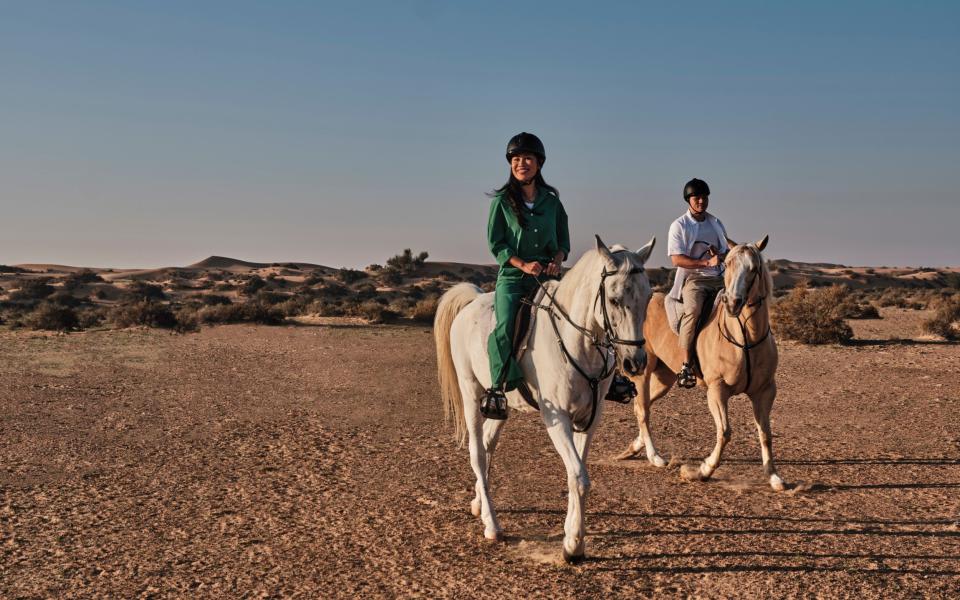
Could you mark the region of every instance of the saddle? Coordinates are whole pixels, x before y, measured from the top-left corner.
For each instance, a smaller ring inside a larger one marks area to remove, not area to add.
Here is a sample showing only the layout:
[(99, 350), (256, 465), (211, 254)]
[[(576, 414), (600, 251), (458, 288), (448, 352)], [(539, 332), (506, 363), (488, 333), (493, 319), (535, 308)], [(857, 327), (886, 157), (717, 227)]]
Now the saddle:
[[(698, 374), (702, 374), (696, 348), (696, 341), (699, 334), (708, 321), (715, 310), (717, 310), (722, 301), (724, 289), (720, 289), (714, 296), (711, 302), (709, 298), (704, 303), (697, 321), (693, 342), (692, 363), (691, 365)], [(664, 295), (664, 307), (667, 317), (668, 323), (671, 329), (675, 334), (679, 335), (680, 321), (683, 314), (683, 303), (672, 298), (668, 295)]]

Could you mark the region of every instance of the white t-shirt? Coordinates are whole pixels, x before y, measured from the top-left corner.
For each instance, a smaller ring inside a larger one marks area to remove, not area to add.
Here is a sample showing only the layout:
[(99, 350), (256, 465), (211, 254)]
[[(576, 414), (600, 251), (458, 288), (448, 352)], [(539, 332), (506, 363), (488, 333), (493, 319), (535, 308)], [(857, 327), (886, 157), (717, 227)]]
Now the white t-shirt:
[[(697, 223), (698, 230), (689, 256), (694, 259), (703, 259), (709, 257), (709, 250), (711, 246), (716, 249), (720, 248), (720, 241), (715, 227), (705, 221)], [(712, 267), (704, 267), (692, 270), (692, 273), (701, 276), (719, 276), (722, 272), (719, 265)]]

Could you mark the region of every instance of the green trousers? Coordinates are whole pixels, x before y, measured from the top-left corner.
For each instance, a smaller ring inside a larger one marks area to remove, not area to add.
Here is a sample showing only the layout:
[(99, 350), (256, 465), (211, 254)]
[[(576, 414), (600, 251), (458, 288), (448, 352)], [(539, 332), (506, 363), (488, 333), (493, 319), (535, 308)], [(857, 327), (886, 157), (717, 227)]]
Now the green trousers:
[(524, 378), (519, 365), (512, 355), (512, 344), (517, 312), (521, 305), (521, 300), (537, 287), (536, 280), (532, 277), (524, 275), (520, 270), (512, 267), (506, 267), (500, 270), (496, 284), (494, 307), (497, 324), (488, 339), (488, 352), (492, 382), (494, 387), (502, 383), (505, 391), (515, 389)]

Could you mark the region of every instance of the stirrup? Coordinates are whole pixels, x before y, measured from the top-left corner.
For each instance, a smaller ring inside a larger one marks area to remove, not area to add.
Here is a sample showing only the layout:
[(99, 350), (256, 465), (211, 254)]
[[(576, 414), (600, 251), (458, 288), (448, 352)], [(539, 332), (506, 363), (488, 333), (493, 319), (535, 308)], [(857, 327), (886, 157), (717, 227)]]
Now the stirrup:
[(682, 366), (680, 371), (677, 374), (677, 383), (679, 387), (690, 389), (696, 386), (696, 377), (690, 365), (685, 362)]
[(638, 394), (636, 386), (633, 381), (627, 378), (618, 372), (614, 374), (611, 385), (604, 399), (624, 404), (630, 403)]
[(503, 391), (497, 387), (493, 387), (486, 390), (479, 407), (480, 412), (486, 419), (501, 420), (507, 419), (507, 400)]

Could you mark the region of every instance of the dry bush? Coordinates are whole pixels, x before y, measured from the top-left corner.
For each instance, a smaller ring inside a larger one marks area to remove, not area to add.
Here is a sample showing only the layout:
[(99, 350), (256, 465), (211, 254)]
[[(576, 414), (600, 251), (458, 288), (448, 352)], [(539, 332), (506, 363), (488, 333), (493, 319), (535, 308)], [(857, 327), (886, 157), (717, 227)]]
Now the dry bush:
[(248, 322), (272, 325), (283, 323), (284, 315), (276, 308), (256, 302), (249, 302), (242, 304), (234, 304), (205, 306), (196, 313), (200, 322), (207, 324)]
[(82, 304), (82, 300), (72, 295), (69, 291), (64, 290), (60, 290), (47, 297), (46, 302), (48, 302), (63, 307), (74, 308)]
[(77, 311), (78, 324), (79, 328), (86, 329), (100, 325), (106, 319), (106, 311), (101, 308), (91, 308)]
[(244, 295), (252, 295), (261, 289), (267, 286), (267, 282), (258, 275), (253, 275), (243, 283), (240, 289)]
[(201, 301), (204, 305), (208, 306), (223, 305), (231, 304), (232, 302), (230, 298), (222, 295), (212, 294), (208, 294), (201, 297)]
[(84, 269), (80, 271), (72, 273), (63, 279), (63, 285), (64, 289), (72, 290), (88, 283), (101, 283), (105, 281), (102, 277), (93, 271), (88, 269)]
[(395, 313), (382, 304), (376, 301), (367, 301), (354, 306), (351, 312), (355, 315), (363, 318), (372, 323), (383, 323), (397, 316)]
[(923, 323), (923, 329), (928, 332), (942, 337), (949, 340), (960, 339), (960, 295), (955, 295), (950, 298), (945, 298), (938, 302), (934, 316)]
[(52, 303), (44, 302), (39, 305), (35, 310), (26, 317), (25, 324), (33, 329), (38, 330), (66, 331), (79, 328), (79, 322), (77, 314), (72, 308), (58, 305)]
[(199, 331), (199, 320), (197, 312), (197, 309), (190, 307), (183, 307), (175, 313), (176, 324), (173, 328), (180, 333)]
[(109, 319), (118, 327), (145, 326), (150, 327), (171, 329), (177, 327), (177, 318), (168, 306), (149, 300), (140, 300), (142, 301), (116, 307), (110, 312)]
[(850, 340), (853, 336), (852, 330), (844, 320), (840, 308), (847, 292), (846, 287), (840, 286), (812, 290), (804, 285), (798, 285), (786, 296), (777, 301), (773, 308), (773, 315), (777, 334), (808, 344), (843, 343)]
[(347, 268), (340, 268), (335, 274), (336, 279), (347, 284), (351, 284), (363, 279), (365, 279), (369, 277), (368, 273), (358, 270)]
[(439, 297), (431, 297), (418, 301), (410, 314), (412, 319), (419, 322), (432, 323), (439, 303)]
[(167, 298), (161, 287), (157, 285), (151, 284), (141, 281), (135, 281), (126, 288), (124, 295), (128, 300), (137, 303), (148, 301), (159, 301)]
[(49, 285), (49, 279), (44, 278), (40, 279), (33, 279), (21, 280), (19, 283), (19, 289), (10, 293), (9, 300), (16, 302), (33, 302), (44, 299), (54, 293), (55, 288)]

